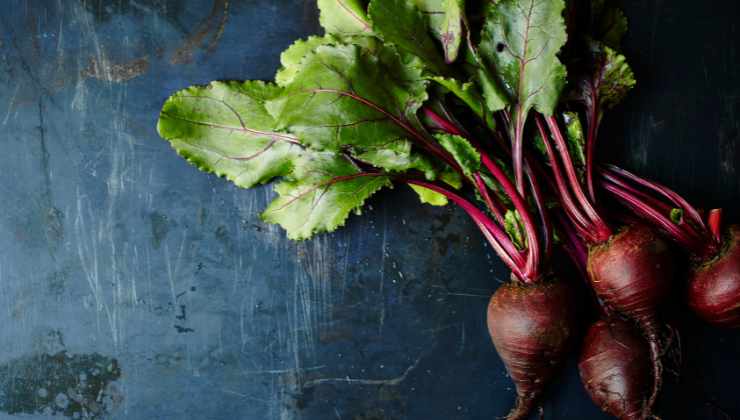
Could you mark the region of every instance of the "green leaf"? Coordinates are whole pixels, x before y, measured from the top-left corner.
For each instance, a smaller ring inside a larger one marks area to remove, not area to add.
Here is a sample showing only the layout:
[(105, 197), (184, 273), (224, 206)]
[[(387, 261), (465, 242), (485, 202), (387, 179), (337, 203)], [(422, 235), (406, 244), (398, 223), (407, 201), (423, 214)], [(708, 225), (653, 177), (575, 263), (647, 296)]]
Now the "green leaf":
[(401, 50), (419, 57), (433, 74), (444, 74), (445, 70), (444, 62), (438, 51), (434, 41), (430, 35), (428, 22), (417, 6), (410, 0), (371, 0), (368, 8), (368, 12), (378, 36), (386, 42), (394, 44)]
[(320, 12), (320, 23), (327, 33), (343, 36), (373, 36), (373, 31), (372, 26), (368, 18), (367, 13), (362, 0), (318, 0), (318, 5)]
[(504, 227), (506, 232), (516, 247), (520, 250), (526, 248), (526, 240), (522, 220), (520, 214), (515, 210), (507, 210), (504, 219)]
[(581, 169), (585, 167), (586, 162), (585, 149), (585, 137), (581, 120), (576, 112), (563, 112), (563, 120), (565, 124), (566, 131), (565, 129), (566, 138), (568, 143), (569, 153), (576, 167)]
[(299, 70), (302, 60), (311, 52), (320, 45), (329, 45), (337, 42), (336, 38), (330, 35), (324, 36), (311, 36), (304, 40), (297, 40), (287, 49), (281, 53), (280, 57), (282, 68), (276, 73), (275, 80), (277, 84), (283, 86), (289, 84), (295, 75)]
[(465, 48), (466, 64), (466, 68), (467, 72), (480, 86), (487, 110), (488, 109), (491, 113), (502, 110), (510, 103), (509, 98), (507, 93), (496, 78), (491, 73), (484, 62), (475, 46), (468, 43)]
[(682, 223), (683, 221), (683, 210), (679, 208), (672, 208), (670, 212), (670, 218), (672, 222), (678, 225)]
[[(408, 170), (421, 161), (413, 155), (410, 142), (407, 138), (413, 131), (406, 122), (408, 115), (414, 115), (427, 98), (426, 89), (427, 82), (422, 79), (417, 68), (405, 66), (397, 54), (394, 66), (396, 74), (389, 74), (389, 52), (381, 53), (381, 58), (355, 45), (321, 45), (305, 56), (300, 67), (281, 96), (267, 102), (266, 107), (275, 118), (279, 129), (288, 131), (300, 139), (301, 143), (317, 150), (334, 151), (344, 151), (372, 165), (394, 171)], [(417, 74), (418, 79), (412, 80), (411, 74)]]
[(435, 137), (445, 150), (449, 152), (461, 167), (465, 175), (470, 177), (475, 173), (480, 171), (480, 165), (481, 159), (480, 155), (475, 148), (471, 145), (469, 141), (460, 136), (440, 133), (435, 135)]
[(266, 182), (275, 177), (285, 175), (291, 171), (293, 159), (303, 150), (295, 136), (276, 129), (276, 123), (264, 106), (266, 101), (277, 96), (283, 91), (274, 85), (253, 81), (241, 82), (214, 82), (205, 87), (195, 86), (179, 91), (169, 98), (163, 106), (157, 127), (160, 135), (171, 143), (176, 152), (201, 170), (225, 177), (240, 187), (248, 188), (256, 184)]
[(452, 78), (447, 78), (440, 76), (433, 76), (428, 78), (442, 86), (461, 100), (480, 118), (484, 118), (483, 101), (481, 95), (477, 90), (475, 84), (471, 82), (467, 82), (463, 83), (456, 79)]
[(294, 170), (290, 178), (279, 183), (275, 189), (279, 195), (261, 215), (265, 222), (279, 224), (286, 230), (289, 238), (296, 240), (306, 239), (320, 232), (330, 232), (344, 225), (350, 213), (360, 214), (362, 206), (367, 198), (382, 188), (390, 186), (391, 182), (387, 175), (364, 172), (358, 168), (349, 160), (339, 154), (324, 152), (319, 152), (304, 155), (296, 161)]
[(554, 111), (565, 83), (566, 70), (556, 56), (566, 40), (565, 24), (562, 16), (564, 0), (502, 0), (489, 3), (480, 46), (480, 54), (491, 64), (512, 101), (517, 103), (517, 111), (525, 116), (532, 107), (544, 115), (551, 115)]
[(627, 31), (628, 27), (628, 21), (622, 10), (615, 6), (613, 0), (592, 0), (591, 5), (591, 37), (596, 40), (602, 42), (608, 46), (615, 49), (619, 49), (623, 38)]
[(635, 86), (636, 82), (633, 72), (623, 55), (619, 54), (611, 48), (604, 46), (603, 49), (601, 72), (598, 84), (600, 105), (603, 110), (607, 110), (612, 108), (623, 100), (631, 89)]
[(448, 204), (448, 199), (443, 195), (434, 191), (428, 189), (424, 187), (416, 185), (409, 185), (418, 195), (421, 202), (425, 204), (429, 204), (435, 206), (444, 206)]
[(463, 28), (462, 21), (465, 8), (465, 0), (415, 0), (416, 5), (423, 13), (427, 17), (429, 26), (436, 39), (441, 43), (443, 49), (446, 63), (452, 63), (457, 59), (463, 35)]

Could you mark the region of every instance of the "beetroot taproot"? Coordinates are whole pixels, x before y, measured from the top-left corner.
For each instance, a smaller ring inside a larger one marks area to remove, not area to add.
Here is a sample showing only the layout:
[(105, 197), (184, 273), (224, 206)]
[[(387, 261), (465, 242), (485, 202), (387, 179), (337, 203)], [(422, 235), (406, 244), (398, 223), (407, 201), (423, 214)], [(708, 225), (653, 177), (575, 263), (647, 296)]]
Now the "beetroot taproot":
[(636, 420), (648, 418), (651, 414), (652, 406), (647, 405), (652, 386), (651, 358), (646, 339), (628, 322), (616, 316), (598, 321), (589, 328), (583, 343), (579, 357), (578, 368), (583, 385), (594, 403), (604, 411), (622, 420)]
[(543, 390), (546, 383), (558, 369), (570, 347), (577, 330), (577, 289), (565, 282), (551, 279), (526, 285), (515, 281), (500, 286), (489, 302), (487, 317), (488, 330), (495, 347), (516, 387), (517, 397), (516, 404), (508, 416), (509, 420), (523, 419), (532, 410)]

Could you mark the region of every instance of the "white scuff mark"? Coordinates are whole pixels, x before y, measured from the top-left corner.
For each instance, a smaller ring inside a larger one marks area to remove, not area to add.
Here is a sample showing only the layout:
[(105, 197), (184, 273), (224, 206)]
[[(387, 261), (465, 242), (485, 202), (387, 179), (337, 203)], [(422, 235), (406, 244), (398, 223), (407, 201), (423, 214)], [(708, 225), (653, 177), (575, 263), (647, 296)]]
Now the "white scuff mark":
[(94, 219), (89, 203), (82, 203), (86, 200), (77, 190), (77, 215), (75, 219), (75, 231), (77, 238), (78, 252), (78, 256), (95, 305), (96, 319), (96, 326), (100, 333), (100, 314), (104, 312), (112, 337), (115, 347), (118, 343), (118, 331), (113, 314), (106, 302), (104, 295), (103, 288), (100, 281), (101, 273), (100, 259), (98, 253), (101, 243), (101, 232), (100, 225), (96, 226), (88, 223), (87, 218)]
[(244, 399), (246, 399), (251, 401), (260, 402), (268, 405), (271, 404), (271, 401), (246, 395), (233, 390), (223, 388), (221, 391), (226, 394), (234, 395)]
[(384, 293), (385, 265), (386, 257), (388, 253), (387, 248), (387, 207), (384, 206), (383, 211), (383, 227), (381, 249), (381, 262), (379, 270), (380, 274), (379, 288), (378, 292), (380, 301), (380, 311), (379, 318), (378, 335), (382, 336), (386, 313), (386, 302)]
[(348, 376), (343, 378), (326, 378), (310, 380), (303, 383), (303, 388), (309, 388), (324, 384), (331, 384), (342, 383), (354, 385), (381, 386), (398, 386), (406, 379), (413, 370), (417, 368), (423, 356), (419, 356), (400, 376), (386, 379), (368, 379), (352, 378)]
[(3, 121), (3, 125), (7, 125), (11, 112), (14, 108), (14, 103), (17, 96), (19, 92), (21, 85), (22, 84), (18, 83), (12, 96), (8, 103), (8, 105), (5, 117)]
[(262, 370), (244, 371), (241, 372), (246, 376), (257, 375), (272, 375), (293, 374), (314, 371), (320, 370), (326, 368), (326, 365), (319, 365), (315, 366), (303, 368), (273, 369)]
[(186, 232), (183, 232), (183, 235), (177, 256), (173, 266), (168, 244), (165, 242), (163, 249), (164, 254), (168, 280), (171, 296), (172, 304), (176, 305), (178, 300), (176, 290), (176, 278), (179, 278), (180, 270), (184, 252), (186, 240)]

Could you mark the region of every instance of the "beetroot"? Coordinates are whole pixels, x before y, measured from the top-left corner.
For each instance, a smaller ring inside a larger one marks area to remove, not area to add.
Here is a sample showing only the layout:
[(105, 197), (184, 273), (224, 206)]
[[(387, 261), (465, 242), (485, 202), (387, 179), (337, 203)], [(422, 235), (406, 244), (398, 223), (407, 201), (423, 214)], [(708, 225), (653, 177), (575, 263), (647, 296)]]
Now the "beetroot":
[(728, 227), (722, 248), (716, 256), (702, 263), (698, 264), (691, 274), (688, 291), (688, 304), (700, 317), (708, 322), (718, 326), (735, 328), (740, 327), (740, 225), (733, 225)]
[(589, 328), (581, 350), (578, 366), (583, 385), (591, 398), (602, 410), (622, 420), (634, 420), (648, 418), (652, 409), (648, 402), (652, 379), (650, 374), (651, 358), (646, 341), (631, 324), (617, 317), (598, 321)]
[(524, 419), (536, 403), (546, 383), (558, 369), (575, 335), (577, 296), (572, 287), (563, 281), (547, 280), (525, 285), (518, 282), (512, 282), (502, 285), (491, 298), (488, 308), (487, 321), (490, 336), (516, 387), (517, 397), (516, 405), (507, 417), (508, 420)]
[(652, 361), (654, 382), (650, 400), (650, 406), (655, 401), (662, 382), (661, 346), (659, 335), (660, 328), (657, 319), (657, 307), (670, 290), (670, 281), (673, 277), (672, 257), (669, 246), (655, 231), (643, 224), (634, 224), (624, 228), (606, 242), (590, 247), (587, 268), (591, 286), (607, 307), (623, 315), (637, 323), (648, 342)]
[(721, 327), (740, 327), (740, 226), (735, 225), (722, 229), (722, 209), (711, 209), (705, 216), (678, 194), (663, 185), (643, 178), (613, 165), (607, 165), (601, 171), (603, 189), (628, 207), (637, 215), (651, 222), (658, 227), (671, 239), (689, 252), (693, 261), (693, 268), (690, 273), (687, 299), (689, 305), (695, 313), (708, 322)]

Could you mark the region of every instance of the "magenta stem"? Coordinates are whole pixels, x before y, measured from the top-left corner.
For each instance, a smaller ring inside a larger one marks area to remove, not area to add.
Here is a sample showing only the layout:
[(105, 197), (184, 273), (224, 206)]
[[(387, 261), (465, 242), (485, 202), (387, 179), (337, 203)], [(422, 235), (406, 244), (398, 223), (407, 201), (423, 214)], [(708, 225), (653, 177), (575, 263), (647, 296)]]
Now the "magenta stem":
[(717, 244), (721, 243), (722, 217), (722, 209), (711, 209), (708, 215), (707, 221), (714, 240)]
[(449, 134), (462, 136), (463, 134), (462, 130), (457, 127), (457, 126), (447, 119), (441, 116), (428, 107), (423, 108), (424, 115), (434, 122), (439, 128), (441, 130)]
[(581, 236), (585, 237), (589, 242), (596, 241), (590, 229), (590, 223), (583, 215), (573, 200), (571, 194), (565, 181), (564, 176), (557, 157), (550, 141), (550, 137), (545, 130), (543, 121), (538, 116), (536, 123), (544, 144), (550, 165), (555, 178), (558, 194), (561, 204)]
[(548, 260), (552, 253), (552, 234), (553, 230), (548, 211), (545, 204), (544, 195), (537, 178), (534, 174), (532, 169), (525, 158), (525, 165), (524, 170), (530, 185), (533, 199), (539, 215), (542, 228), (542, 236), (545, 258)]
[(657, 210), (653, 208), (611, 182), (605, 180), (601, 182), (601, 186), (635, 211), (638, 215), (651, 221), (665, 231), (677, 242), (683, 246), (695, 252), (699, 253), (703, 252), (702, 241), (679, 227), (667, 217), (663, 215)]
[(476, 185), (478, 190), (483, 197), (489, 209), (494, 216), (497, 222), (502, 225), (505, 223), (504, 213), (500, 205), (493, 200), (483, 179), (480, 173), (473, 174)]
[(528, 278), (536, 279), (538, 277), (540, 253), (540, 247), (535, 225), (526, 204), (509, 179), (497, 164), (484, 152), (480, 150), (482, 162), (501, 186), (512, 201), (515, 208), (521, 217), (527, 239), (528, 256), (526, 266), (524, 271), (528, 276)]
[(589, 115), (590, 119), (589, 123), (587, 140), (586, 145), (586, 178), (588, 193), (591, 200), (596, 204), (596, 196), (593, 179), (593, 172), (594, 152), (599, 122), (599, 101), (597, 93), (598, 89), (594, 88), (591, 91), (591, 96), (592, 109), (589, 110)]
[(565, 140), (559, 128), (557, 120), (554, 115), (545, 118), (558, 150), (564, 165), (565, 172), (567, 176), (572, 190), (575, 196), (586, 216), (591, 220), (591, 224), (594, 228), (596, 237), (598, 242), (606, 241), (612, 235), (611, 230), (596, 211), (584, 193), (579, 181)]
[(512, 156), (514, 173), (514, 177), (516, 184), (516, 189), (520, 194), (524, 194), (523, 156), (523, 136), (525, 120), (520, 105), (517, 105), (517, 110), (515, 113), (516, 118), (514, 131), (514, 135), (512, 147)]
[(678, 194), (664, 185), (650, 181), (628, 171), (613, 165), (604, 165), (604, 168), (612, 173), (623, 177), (642, 186), (658, 193), (670, 201), (676, 206), (682, 209), (687, 216), (700, 228), (705, 231), (707, 230), (702, 217), (698, 211), (691, 204)]
[(516, 277), (525, 282), (529, 283), (537, 279), (529, 277), (521, 269), (525, 262), (521, 252), (515, 247), (506, 233), (474, 205), (467, 200), (456, 194), (436, 184), (425, 181), (410, 179), (405, 179), (406, 183), (423, 187), (443, 195), (466, 211), (482, 232), (499, 256), (512, 271)]

